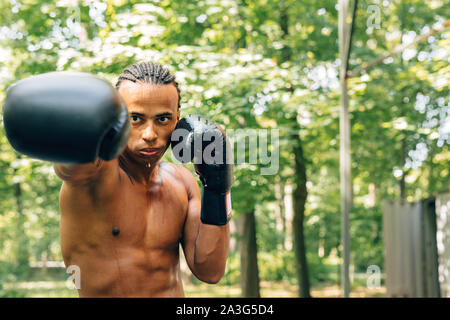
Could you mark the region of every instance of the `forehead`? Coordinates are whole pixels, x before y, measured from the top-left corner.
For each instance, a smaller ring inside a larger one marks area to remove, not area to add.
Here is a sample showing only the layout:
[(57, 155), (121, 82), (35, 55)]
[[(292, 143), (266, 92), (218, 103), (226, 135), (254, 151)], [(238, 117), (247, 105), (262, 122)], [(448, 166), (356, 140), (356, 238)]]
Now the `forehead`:
[(153, 110), (155, 111), (166, 110), (176, 111), (178, 108), (178, 92), (173, 84), (162, 85), (158, 85), (147, 83), (136, 83), (129, 81), (125, 81), (121, 83), (118, 91), (125, 102), (129, 111), (145, 111), (149, 112)]

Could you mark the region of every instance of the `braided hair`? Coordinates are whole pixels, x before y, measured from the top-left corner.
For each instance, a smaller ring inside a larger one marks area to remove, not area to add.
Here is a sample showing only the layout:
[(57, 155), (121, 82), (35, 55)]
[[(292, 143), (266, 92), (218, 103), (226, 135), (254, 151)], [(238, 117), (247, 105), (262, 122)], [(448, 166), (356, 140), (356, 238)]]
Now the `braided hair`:
[(123, 80), (131, 81), (135, 83), (140, 82), (149, 83), (157, 85), (164, 85), (168, 84), (173, 83), (177, 90), (178, 96), (178, 108), (180, 108), (180, 103), (181, 97), (179, 88), (174, 75), (170, 74), (170, 71), (165, 67), (159, 64), (155, 64), (151, 62), (140, 62), (142, 63), (137, 63), (125, 68), (123, 72), (119, 77), (115, 87), (118, 90)]

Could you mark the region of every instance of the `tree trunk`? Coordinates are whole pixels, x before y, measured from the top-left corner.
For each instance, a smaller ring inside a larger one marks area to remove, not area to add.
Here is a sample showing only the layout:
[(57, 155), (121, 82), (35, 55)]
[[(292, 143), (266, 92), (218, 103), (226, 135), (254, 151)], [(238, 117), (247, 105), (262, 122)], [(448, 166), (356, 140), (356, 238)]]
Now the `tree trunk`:
[(436, 152), (434, 146), (431, 146), (430, 149), (428, 157), (429, 161), (428, 159), (426, 162), (428, 166), (428, 174), (427, 187), (427, 191), (428, 197), (431, 197), (434, 193), (435, 189), (434, 188), (435, 183), (434, 172), (434, 167), (433, 160), (435, 156)]
[(284, 190), (284, 203), (285, 211), (286, 231), (284, 237), (284, 248), (287, 250), (292, 250), (293, 246), (293, 242), (292, 235), (293, 234), (292, 230), (294, 226), (293, 221), (293, 210), (294, 212), (293, 204), (292, 187), (290, 183), (286, 183)]
[[(283, 189), (283, 184), (280, 178), (277, 174), (276, 178), (275, 187), (275, 196), (277, 204), (275, 208), (276, 212), (276, 229), (278, 233), (284, 236), (286, 235), (286, 221), (284, 212)], [(280, 243), (277, 244), (277, 248), (280, 249), (285, 249), (284, 243), (285, 243), (284, 237), (283, 239), (282, 237)]]
[[(294, 247), (296, 260), (297, 276), (299, 287), (299, 297), (310, 297), (310, 292), (309, 275), (307, 263), (306, 250), (304, 236), (304, 226), (303, 224), (306, 199), (307, 195), (306, 178), (306, 169), (304, 160), (301, 140), (299, 135), (294, 135), (292, 143), (294, 147), (295, 163), (295, 178), (296, 188), (294, 191), (294, 208), (293, 225)], [(281, 58), (282, 62), (290, 61), (292, 57), (292, 49), (288, 44), (290, 15), (289, 17), (289, 8), (287, 2), (282, 2), (280, 8), (279, 24), (282, 33), (281, 37), (283, 41), (283, 46), (281, 54)], [(299, 129), (297, 117), (293, 117), (291, 120), (294, 128)], [(292, 93), (293, 89), (291, 86), (290, 90)]]
[(241, 253), (241, 281), (242, 297), (260, 297), (259, 277), (257, 255), (256, 226), (254, 210), (242, 215), (242, 230)]
[(293, 224), (294, 246), (297, 269), (297, 276), (299, 284), (299, 297), (310, 297), (310, 288), (308, 266), (307, 262), (305, 241), (304, 234), (304, 221), (305, 205), (307, 197), (306, 178), (306, 169), (303, 154), (302, 146), (300, 142), (300, 137), (298, 137), (298, 142), (294, 147), (296, 175), (295, 173), (296, 181), (296, 187), (294, 191), (294, 211)]
[(406, 137), (403, 137), (401, 143), (401, 158), (402, 170), (402, 174), (399, 182), (400, 192), (400, 199), (405, 200), (406, 198), (406, 189), (405, 178), (407, 174), (405, 170), (406, 156)]
[[(254, 208), (249, 212), (245, 213), (240, 217), (241, 221), (238, 227), (241, 234), (240, 253), (241, 267), (241, 289), (243, 297), (260, 297), (259, 277), (257, 255), (256, 226)], [(246, 39), (247, 33), (244, 23), (239, 28), (240, 37), (234, 44), (234, 50), (236, 54), (239, 48), (247, 48), (247, 43)], [(245, 11), (248, 5), (246, 0), (240, 0), (238, 14), (238, 18), (242, 21), (246, 20)], [(241, 124), (239, 128), (246, 128), (245, 124)]]
[[(404, 130), (401, 143), (401, 151), (400, 149), (401, 156), (400, 163), (402, 170), (402, 174), (399, 182), (400, 194), (400, 199), (405, 200), (406, 198), (406, 187), (405, 178), (407, 174), (405, 171), (406, 155), (406, 144), (407, 134)], [(405, 26), (406, 15), (405, 2), (402, 0), (402, 7), (400, 20), (401, 24), (400, 29), (401, 27), (401, 32), (400, 45), (402, 42)], [(400, 108), (400, 113), (401, 117), (404, 117), (404, 110), (408, 107), (404, 101), (402, 96)], [(405, 68), (404, 64), (403, 55), (399, 54), (400, 64), (403, 70)]]
[[(20, 269), (24, 268), (27, 269), (29, 260), (28, 244), (28, 240), (25, 233), (25, 216), (23, 212), (22, 193), (22, 187), (20, 181), (14, 184), (14, 196), (16, 204), (17, 212), (16, 222), (17, 222), (16, 228), (17, 242), (16, 260), (18, 264)], [(17, 174), (18, 170), (16, 167), (14, 170), (14, 176), (18, 175)], [(20, 155), (18, 155), (18, 159), (22, 159)]]

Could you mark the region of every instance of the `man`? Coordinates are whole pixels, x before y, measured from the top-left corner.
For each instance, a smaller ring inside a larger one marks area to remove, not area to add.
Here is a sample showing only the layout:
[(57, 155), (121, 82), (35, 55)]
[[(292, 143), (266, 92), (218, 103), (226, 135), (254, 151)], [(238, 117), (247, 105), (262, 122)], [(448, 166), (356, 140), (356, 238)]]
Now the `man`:
[[(41, 159), (53, 161), (56, 174), (63, 180), (60, 196), (61, 221), (60, 228), (62, 254), (66, 266), (77, 266), (80, 273), (79, 296), (84, 297), (168, 297), (183, 296), (183, 288), (179, 273), (179, 244), (182, 245), (188, 266), (197, 278), (208, 283), (217, 283), (223, 276), (228, 253), (230, 206), (229, 189), (232, 182), (232, 165), (217, 163), (199, 163), (194, 166), (203, 183), (203, 200), (195, 177), (183, 166), (160, 161), (169, 145), (175, 128), (187, 131), (183, 136), (184, 150), (194, 150), (192, 136), (212, 130), (218, 132), (216, 127), (187, 118), (180, 120), (180, 93), (174, 77), (165, 67), (150, 63), (140, 63), (125, 69), (116, 86), (119, 97), (97, 79), (84, 75), (50, 74), (20, 83), (9, 90), (4, 109), (5, 128), (10, 142), (18, 151)], [(125, 103), (129, 119), (123, 119), (124, 107), (120, 99)], [(226, 142), (223, 131), (219, 130), (222, 135), (222, 147)], [(35, 142), (40, 139), (40, 146), (37, 151)], [(176, 147), (179, 140), (172, 142), (172, 148)]]

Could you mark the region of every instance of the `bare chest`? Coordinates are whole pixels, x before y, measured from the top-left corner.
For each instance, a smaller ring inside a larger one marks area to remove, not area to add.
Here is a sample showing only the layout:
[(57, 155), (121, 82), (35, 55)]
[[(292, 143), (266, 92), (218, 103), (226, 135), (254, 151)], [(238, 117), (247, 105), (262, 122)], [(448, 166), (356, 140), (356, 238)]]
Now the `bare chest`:
[(182, 235), (188, 207), (188, 197), (184, 184), (171, 176), (162, 175), (160, 183), (151, 184), (147, 187), (133, 183), (124, 172), (121, 172), (120, 182), (112, 193), (105, 199), (97, 203), (82, 189), (72, 189), (61, 194), (61, 243), (63, 255), (68, 256), (75, 253), (83, 254), (89, 252), (95, 252), (95, 255), (101, 255), (110, 256), (111, 248), (142, 251), (153, 250), (172, 251), (177, 247)]
[(187, 212), (188, 200), (186, 191), (183, 185), (175, 180), (162, 176), (160, 181), (149, 186), (135, 185), (128, 180), (122, 184), (120, 193), (113, 199), (109, 205), (110, 209), (106, 209), (107, 220), (110, 221), (111, 235), (125, 245), (130, 245), (134, 247), (143, 247), (151, 249), (162, 249), (171, 247), (178, 244), (181, 237)]

